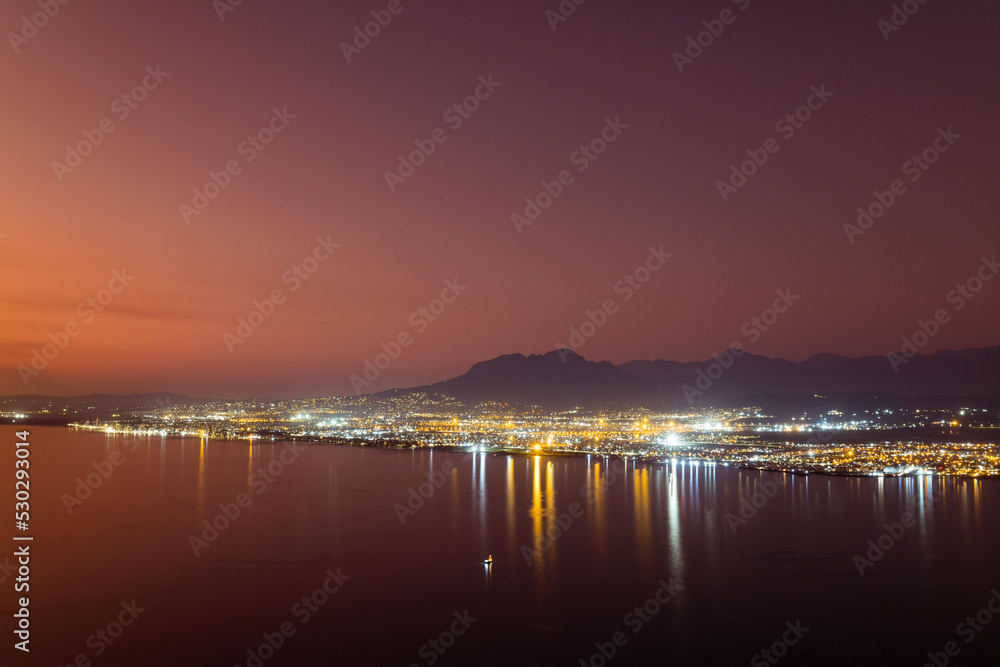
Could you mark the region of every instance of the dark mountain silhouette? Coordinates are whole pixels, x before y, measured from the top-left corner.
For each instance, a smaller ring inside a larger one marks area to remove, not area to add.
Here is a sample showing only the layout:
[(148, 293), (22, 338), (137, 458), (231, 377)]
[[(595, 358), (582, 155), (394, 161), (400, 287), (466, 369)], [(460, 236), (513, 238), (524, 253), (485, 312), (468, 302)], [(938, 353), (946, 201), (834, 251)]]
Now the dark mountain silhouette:
[(415, 392), (442, 393), (470, 404), (486, 401), (512, 402), (557, 407), (619, 405), (639, 405), (657, 409), (678, 409), (691, 406), (722, 406), (743, 403), (752, 398), (758, 402), (793, 402), (794, 397), (854, 396), (864, 398), (915, 397), (1000, 399), (1000, 346), (916, 356), (899, 365), (897, 373), (884, 355), (853, 358), (819, 353), (799, 363), (745, 353), (737, 357), (730, 351), (702, 362), (632, 361), (618, 365), (590, 361), (567, 349), (540, 355), (511, 354), (475, 364), (467, 373), (453, 379), (419, 387), (381, 392), (378, 396), (394, 396)]
[(33, 394), (0, 397), (0, 409), (6, 412), (17, 411), (28, 413), (38, 413), (47, 410), (53, 413), (60, 413), (64, 410), (71, 412), (102, 414), (120, 410), (132, 410), (149, 407), (168, 407), (174, 405), (187, 405), (207, 403), (210, 399), (193, 398), (164, 392), (143, 394), (115, 395), (100, 393), (68, 397), (57, 397)]
[[(472, 405), (484, 402), (500, 402), (556, 408), (643, 407), (665, 411), (682, 411), (693, 406), (729, 407), (756, 405), (776, 413), (834, 407), (854, 410), (875, 407), (1000, 407), (1000, 346), (913, 356), (895, 370), (884, 355), (855, 358), (819, 353), (799, 363), (745, 353), (736, 357), (731, 350), (703, 362), (640, 360), (619, 364), (590, 361), (568, 349), (537, 355), (510, 354), (474, 364), (466, 374), (430, 385), (379, 392), (375, 397), (393, 397), (419, 392), (442, 394)], [(51, 397), (34, 394), (0, 397), (0, 410), (58, 416), (84, 415), (97, 416), (146, 408), (209, 403), (214, 399), (191, 398), (167, 393), (116, 395), (103, 394), (69, 397)]]
[(652, 386), (651, 382), (625, 374), (609, 362), (591, 362), (568, 349), (540, 355), (509, 354), (473, 365), (466, 374), (453, 379), (417, 388), (380, 392), (379, 396), (391, 396), (419, 391), (443, 394), (457, 398), (466, 403), (489, 401), (511, 402), (542, 405), (589, 405), (614, 401), (633, 403), (643, 399), (645, 389)]

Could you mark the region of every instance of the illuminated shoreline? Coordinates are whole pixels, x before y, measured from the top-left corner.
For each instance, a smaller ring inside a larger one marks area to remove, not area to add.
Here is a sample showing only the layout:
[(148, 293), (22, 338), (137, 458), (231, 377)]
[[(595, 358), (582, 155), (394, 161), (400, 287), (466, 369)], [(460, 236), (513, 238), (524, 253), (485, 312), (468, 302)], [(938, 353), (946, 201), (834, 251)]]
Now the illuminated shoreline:
[[(116, 434), (155, 436), (168, 439), (189, 437), (234, 442), (242, 441), (275, 442), (291, 441), (388, 449), (425, 449), (461, 453), (524, 456), (587, 456), (632, 459), (644, 465), (674, 462), (690, 463), (800, 475), (819, 475), (865, 477), (901, 477), (934, 476), (984, 479), (1000, 477), (1000, 447), (993, 443), (924, 443), (901, 441), (861, 444), (834, 443), (780, 443), (766, 440), (755, 442), (688, 442), (679, 439), (691, 431), (671, 431), (668, 440), (674, 440), (673, 444), (651, 441), (594, 442), (588, 445), (530, 441), (497, 443), (494, 437), (480, 437), (480, 443), (447, 442), (457, 434), (453, 432), (423, 432), (420, 438), (408, 430), (367, 437), (337, 435), (329, 433), (285, 432), (226, 434), (204, 430), (180, 430), (126, 427), (82, 423), (70, 427)], [(438, 442), (426, 440), (432, 434)], [(761, 438), (757, 434), (743, 438)]]

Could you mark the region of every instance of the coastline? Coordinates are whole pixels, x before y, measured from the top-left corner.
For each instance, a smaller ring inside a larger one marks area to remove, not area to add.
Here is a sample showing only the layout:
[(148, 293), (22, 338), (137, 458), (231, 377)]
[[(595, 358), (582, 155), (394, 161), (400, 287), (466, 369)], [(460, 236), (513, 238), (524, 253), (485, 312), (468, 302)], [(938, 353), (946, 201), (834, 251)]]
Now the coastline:
[[(275, 443), (292, 442), (399, 450), (435, 450), (449, 453), (484, 454), (526, 457), (601, 457), (611, 459), (632, 460), (643, 467), (668, 463), (672, 460), (737, 469), (788, 474), (805, 477), (812, 476), (871, 478), (898, 478), (945, 477), (967, 480), (1000, 480), (1000, 474), (966, 474), (937, 471), (898, 473), (840, 470), (826, 470), (815, 467), (790, 466), (785, 468), (771, 464), (755, 465), (750, 461), (733, 462), (705, 457), (683, 456), (681, 451), (675, 450), (668, 455), (633, 455), (610, 452), (592, 452), (551, 449), (528, 450), (517, 448), (493, 447), (481, 447), (471, 448), (467, 446), (438, 444), (431, 445), (412, 440), (388, 438), (349, 438), (271, 433), (254, 437), (227, 438), (191, 433), (160, 434), (165, 439), (180, 439), (196, 437), (229, 442), (246, 441), (253, 443)], [(89, 430), (107, 430), (84, 424), (71, 423), (64, 426)], [(123, 435), (131, 433), (147, 434), (156, 433), (148, 431), (111, 431)]]

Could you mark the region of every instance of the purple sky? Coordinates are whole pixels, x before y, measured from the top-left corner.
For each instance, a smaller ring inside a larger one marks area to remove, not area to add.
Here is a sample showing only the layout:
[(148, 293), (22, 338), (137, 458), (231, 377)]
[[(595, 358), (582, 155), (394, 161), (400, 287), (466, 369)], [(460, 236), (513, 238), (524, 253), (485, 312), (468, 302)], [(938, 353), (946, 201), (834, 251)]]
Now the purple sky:
[[(247, 0), (221, 17), (212, 1), (70, 3), (29, 29), (37, 2), (11, 0), (0, 12), (8, 43), (2, 58), (0, 291), (6, 322), (0, 334), (1, 394), (170, 391), (203, 396), (297, 396), (353, 393), (351, 380), (393, 340), (410, 341), (365, 390), (414, 385), (458, 375), (477, 361), (512, 352), (545, 353), (606, 304), (611, 313), (577, 351), (587, 358), (618, 363), (638, 358), (706, 359), (738, 340), (754, 353), (798, 360), (822, 351), (854, 356), (889, 353), (941, 308), (949, 319), (921, 351), (997, 345), (1000, 280), (986, 280), (971, 300), (949, 293), (976, 275), (993, 277), (987, 260), (1000, 251), (997, 222), (999, 11), (994, 2), (928, 2), (891, 31), (892, 3), (700, 2), (586, 2), (552, 28), (559, 2), (506, 3), (386, 2), (286, 3)], [(343, 50), (374, 11), (392, 20), (347, 60)], [(898, 179), (893, 203), (866, 229), (844, 230)], [(512, 221), (545, 187), (560, 194), (530, 225)], [(752, 323), (788, 288), (798, 299), (764, 331)], [(257, 328), (237, 326), (267, 299), (278, 289), (280, 298)], [(679, 69), (675, 55), (713, 27), (712, 41)], [(410, 175), (398, 158), (419, 148), (434, 149)], [(744, 180), (732, 180), (731, 167), (752, 158), (767, 159)], [(621, 280), (637, 271), (647, 281), (636, 291)], [(929, 148), (934, 164), (906, 164)]]

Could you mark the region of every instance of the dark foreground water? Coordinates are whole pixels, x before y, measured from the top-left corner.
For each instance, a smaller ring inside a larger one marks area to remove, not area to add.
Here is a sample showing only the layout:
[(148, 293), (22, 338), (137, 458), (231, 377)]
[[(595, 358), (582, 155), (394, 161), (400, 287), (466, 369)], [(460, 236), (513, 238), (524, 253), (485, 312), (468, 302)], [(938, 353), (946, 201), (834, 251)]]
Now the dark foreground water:
[[(22, 534), (13, 527), (14, 428), (3, 427), (2, 510), (7, 546), (0, 553), (1, 664), (8, 665), (299, 665), (619, 665), (924, 665), (935, 652), (938, 664), (993, 665), (1000, 663), (1000, 616), (987, 607), (1000, 586), (1000, 482), (925, 478), (898, 479), (805, 477), (670, 463), (646, 466), (600, 458), (511, 457), (499, 455), (292, 445), (125, 436), (56, 428), (31, 428), (31, 529)], [(13, 650), (14, 534), (31, 535), (31, 654)], [(886, 552), (871, 551), (870, 566), (859, 560), (880, 539)], [(762, 505), (752, 516), (744, 500)]]

